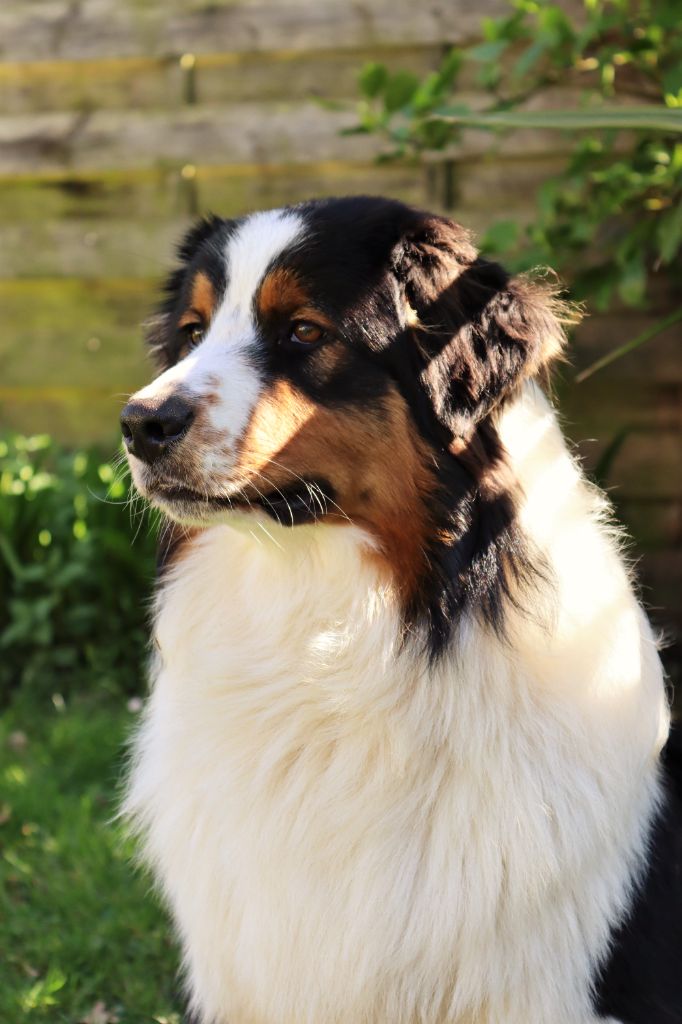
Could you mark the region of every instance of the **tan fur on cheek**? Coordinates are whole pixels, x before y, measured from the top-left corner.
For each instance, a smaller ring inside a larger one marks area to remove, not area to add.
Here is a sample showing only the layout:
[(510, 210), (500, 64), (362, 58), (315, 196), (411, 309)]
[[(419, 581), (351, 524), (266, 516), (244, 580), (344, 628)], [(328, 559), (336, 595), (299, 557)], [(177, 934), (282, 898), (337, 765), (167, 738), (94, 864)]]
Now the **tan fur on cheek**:
[(290, 487), (302, 479), (327, 481), (334, 489), (336, 505), (331, 507), (328, 519), (350, 520), (366, 527), (378, 539), (378, 556), (388, 567), (405, 601), (413, 597), (425, 570), (425, 551), (431, 528), (428, 499), (436, 487), (435, 474), (428, 468), (429, 452), (419, 439), (401, 395), (391, 390), (377, 409), (369, 411), (357, 408), (333, 409), (317, 405), (287, 382), (279, 381), (271, 388), (258, 405), (240, 443), (236, 477), (248, 491), (249, 484), (261, 491)]
[[(255, 408), (244, 435), (238, 443), (239, 453), (235, 473), (239, 479), (248, 479), (273, 465), (281, 478), (282, 470), (272, 461), (284, 455), (289, 446), (306, 425), (316, 414), (316, 406), (286, 381), (277, 381), (266, 393)], [(294, 479), (298, 471), (283, 459), (289, 475), (289, 482)]]

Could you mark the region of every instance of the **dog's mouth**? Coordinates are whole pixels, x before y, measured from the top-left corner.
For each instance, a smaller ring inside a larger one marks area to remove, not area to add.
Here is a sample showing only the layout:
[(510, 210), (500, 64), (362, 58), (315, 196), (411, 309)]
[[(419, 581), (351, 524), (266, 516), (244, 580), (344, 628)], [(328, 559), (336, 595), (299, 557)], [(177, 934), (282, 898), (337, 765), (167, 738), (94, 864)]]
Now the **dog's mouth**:
[(334, 507), (333, 490), (327, 481), (302, 479), (294, 484), (264, 491), (256, 491), (253, 487), (246, 486), (227, 495), (215, 495), (169, 481), (157, 482), (147, 488), (149, 499), (172, 516), (180, 518), (206, 519), (217, 513), (233, 511), (245, 513), (262, 510), (276, 522), (284, 526), (292, 526), (315, 521), (330, 513)]

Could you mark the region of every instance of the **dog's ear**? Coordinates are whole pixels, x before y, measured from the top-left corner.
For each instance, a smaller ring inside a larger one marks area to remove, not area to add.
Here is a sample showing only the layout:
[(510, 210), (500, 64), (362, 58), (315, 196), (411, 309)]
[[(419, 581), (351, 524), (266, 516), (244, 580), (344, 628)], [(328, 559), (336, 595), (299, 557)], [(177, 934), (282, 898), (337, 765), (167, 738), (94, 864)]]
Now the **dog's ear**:
[(406, 231), (394, 252), (393, 267), (404, 305), (405, 328), (417, 350), (420, 383), (437, 418), (455, 444), (469, 439), (478, 425), (524, 379), (540, 374), (561, 353), (565, 340), (564, 325), (577, 319), (568, 306), (557, 297), (557, 290), (548, 283), (521, 275), (512, 278), (500, 265), (480, 258), (465, 228), (445, 218), (425, 214)]
[(173, 325), (175, 313), (180, 302), (190, 266), (206, 241), (220, 231), (227, 229), (230, 222), (215, 215), (207, 215), (193, 224), (183, 237), (177, 247), (177, 265), (169, 274), (162, 288), (162, 301), (157, 311), (144, 322), (143, 327), (147, 347), (159, 371), (165, 370), (176, 361)]

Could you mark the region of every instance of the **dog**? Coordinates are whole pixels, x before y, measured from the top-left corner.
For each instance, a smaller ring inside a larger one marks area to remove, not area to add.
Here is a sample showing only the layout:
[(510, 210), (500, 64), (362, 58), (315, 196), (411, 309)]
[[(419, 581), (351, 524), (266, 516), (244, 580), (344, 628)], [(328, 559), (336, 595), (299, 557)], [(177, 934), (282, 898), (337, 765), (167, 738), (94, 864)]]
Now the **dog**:
[[(562, 353), (571, 312), (547, 278), (512, 275), (479, 255), (467, 231), (453, 221), (376, 196), (313, 200), (232, 220), (209, 216), (188, 232), (147, 335), (160, 374), (127, 403), (120, 421), (135, 486), (166, 518), (155, 604), (151, 694), (134, 740), (124, 809), (178, 926), (192, 1014), (204, 1024), (591, 1024), (599, 1020), (652, 1024), (682, 1020), (682, 985), (670, 938), (680, 926), (669, 905), (679, 884), (679, 834), (669, 824), (676, 796), (661, 778), (660, 756), (670, 725), (657, 641), (636, 598), (604, 496), (585, 478), (564, 440), (547, 390), (548, 368)], [(667, 843), (670, 852), (651, 869), (655, 851)]]

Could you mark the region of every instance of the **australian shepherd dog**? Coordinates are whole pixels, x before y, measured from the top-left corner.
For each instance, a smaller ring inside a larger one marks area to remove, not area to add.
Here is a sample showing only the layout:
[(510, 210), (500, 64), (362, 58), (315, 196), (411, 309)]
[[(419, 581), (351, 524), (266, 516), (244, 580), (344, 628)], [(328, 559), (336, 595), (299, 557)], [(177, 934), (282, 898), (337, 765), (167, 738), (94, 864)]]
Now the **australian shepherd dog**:
[(563, 439), (546, 387), (547, 370), (562, 351), (568, 311), (546, 279), (516, 276), (478, 255), (467, 232), (453, 221), (377, 197), (311, 201), (230, 221), (211, 216), (189, 231), (148, 337), (160, 374), (123, 409), (122, 428), (135, 486), (167, 518), (155, 605), (151, 696), (135, 739), (125, 810), (177, 924), (194, 1019), (207, 1024), (586, 1024), (600, 1020), (661, 1024), (680, 1021), (682, 950), (671, 945), (681, 917), (670, 910), (679, 877), (679, 843), (668, 824), (674, 803), (659, 762), (670, 722), (657, 644), (634, 592), (604, 498), (585, 478)]

